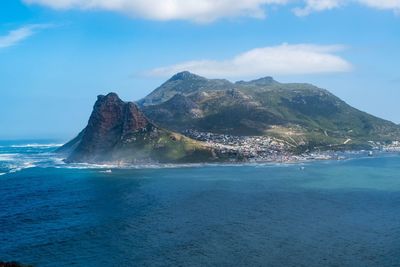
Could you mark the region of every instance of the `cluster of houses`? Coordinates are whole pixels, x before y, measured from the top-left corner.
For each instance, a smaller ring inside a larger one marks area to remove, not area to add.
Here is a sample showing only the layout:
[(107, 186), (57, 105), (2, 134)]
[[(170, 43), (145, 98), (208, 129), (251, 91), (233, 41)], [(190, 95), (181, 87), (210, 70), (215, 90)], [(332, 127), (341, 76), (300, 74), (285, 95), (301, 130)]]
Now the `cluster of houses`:
[(392, 141), (390, 144), (382, 142), (369, 141), (369, 142), (372, 146), (373, 150), (388, 152), (400, 152), (400, 141)]
[(400, 141), (393, 141), (391, 144), (387, 145), (386, 144), (383, 148), (384, 151), (391, 152), (400, 152)]
[(193, 139), (207, 143), (210, 146), (214, 148), (222, 154), (226, 155), (234, 160), (239, 159), (244, 159), (252, 161), (284, 161), (293, 160), (293, 155), (288, 152), (288, 146), (285, 142), (266, 136), (238, 136), (223, 134), (219, 134), (207, 132), (201, 132), (194, 130), (186, 130), (183, 134)]
[[(284, 141), (272, 137), (264, 136), (239, 136), (206, 132), (200, 132), (192, 129), (188, 129), (183, 134), (193, 139), (204, 142), (224, 156), (233, 160), (231, 161), (241, 160), (257, 162), (263, 162), (267, 161), (272, 162), (289, 162), (294, 161), (317, 160), (340, 159), (345, 158), (333, 151), (329, 151), (313, 153), (305, 153), (301, 155), (294, 155), (290, 151), (290, 145)], [(389, 152), (400, 152), (400, 141), (395, 141), (390, 144), (385, 144), (378, 142), (369, 141), (374, 150)]]
[[(224, 134), (220, 134), (207, 132), (201, 132), (191, 129), (185, 131), (183, 134), (193, 139), (207, 143), (211, 147), (215, 148), (218, 153), (223, 154), (234, 161), (239, 160), (244, 160), (252, 162), (287, 162), (311, 160), (344, 159), (345, 157), (339, 153), (332, 151), (319, 152), (311, 153), (311, 152), (300, 155), (294, 155), (290, 151), (290, 144), (289, 144), (282, 140), (267, 136), (240, 136)], [(374, 150), (389, 152), (400, 152), (400, 141), (395, 141), (389, 144), (385, 144), (378, 142), (369, 141)]]

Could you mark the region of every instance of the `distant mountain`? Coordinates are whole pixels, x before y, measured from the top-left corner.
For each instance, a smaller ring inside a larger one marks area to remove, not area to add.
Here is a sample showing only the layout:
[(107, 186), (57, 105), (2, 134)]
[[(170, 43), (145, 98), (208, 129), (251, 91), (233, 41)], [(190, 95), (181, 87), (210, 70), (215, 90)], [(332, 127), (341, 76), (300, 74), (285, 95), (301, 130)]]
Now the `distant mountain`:
[(400, 139), (400, 127), (393, 123), (373, 116), (352, 107), (328, 91), (309, 84), (297, 83), (279, 83), (271, 77), (266, 77), (251, 81), (241, 81), (234, 83), (221, 79), (209, 79), (187, 72), (182, 72), (175, 75), (143, 99), (138, 102), (146, 116), (157, 124), (170, 130), (182, 132), (188, 129), (194, 129), (198, 131), (237, 135), (254, 135), (271, 136), (283, 139), (302, 149), (325, 148), (368, 148), (372, 142), (387, 142)]
[(126, 163), (155, 162), (201, 162), (217, 160), (213, 150), (202, 143), (191, 139), (179, 134), (161, 128), (150, 122), (133, 102), (123, 102), (115, 93), (111, 93), (105, 96), (99, 95), (95, 104), (87, 126), (78, 136), (60, 148), (57, 152), (67, 154), (66, 162), (84, 162), (95, 163), (118, 162)]

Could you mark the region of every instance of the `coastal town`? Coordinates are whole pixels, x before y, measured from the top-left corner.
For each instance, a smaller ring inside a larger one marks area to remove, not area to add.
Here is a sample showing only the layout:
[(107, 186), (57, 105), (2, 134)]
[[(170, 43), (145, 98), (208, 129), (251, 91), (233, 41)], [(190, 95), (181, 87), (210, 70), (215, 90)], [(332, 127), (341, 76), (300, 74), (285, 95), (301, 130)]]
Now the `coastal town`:
[(232, 161), (241, 160), (253, 162), (290, 162), (307, 160), (312, 159), (332, 159), (333, 157), (332, 153), (314, 153), (298, 155), (293, 154), (290, 149), (293, 145), (283, 140), (267, 136), (239, 136), (223, 134), (219, 134), (208, 132), (201, 132), (194, 130), (186, 130), (184, 134), (193, 139), (204, 142), (232, 160)]
[[(220, 154), (228, 157), (233, 161), (242, 160), (252, 162), (291, 162), (313, 160), (320, 160), (345, 159), (344, 154), (336, 151), (328, 151), (310, 152), (299, 154), (297, 155), (291, 152), (292, 144), (280, 139), (267, 136), (239, 136), (224, 134), (220, 134), (208, 132), (202, 132), (190, 129), (183, 132), (183, 134), (193, 139), (204, 142), (211, 147), (216, 149)], [(389, 144), (370, 141), (372, 149), (369, 151), (357, 151), (357, 154), (365, 154), (369, 156), (372, 156), (374, 152), (400, 152), (400, 141), (394, 141)], [(355, 154), (354, 150), (351, 154)]]
[(381, 148), (383, 151), (388, 152), (400, 152), (400, 141), (393, 141), (391, 144), (387, 145), (382, 145)]

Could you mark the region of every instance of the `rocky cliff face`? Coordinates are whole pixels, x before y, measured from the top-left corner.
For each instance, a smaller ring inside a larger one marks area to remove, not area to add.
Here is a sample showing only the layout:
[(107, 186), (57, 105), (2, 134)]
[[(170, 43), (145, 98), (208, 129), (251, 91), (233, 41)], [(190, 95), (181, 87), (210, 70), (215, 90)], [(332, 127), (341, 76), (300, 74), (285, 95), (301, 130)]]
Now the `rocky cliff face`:
[(110, 93), (106, 96), (100, 95), (95, 104), (87, 126), (79, 135), (60, 149), (59, 152), (68, 153), (67, 162), (89, 162), (93, 163), (112, 162), (146, 162), (153, 161), (164, 162), (195, 161), (194, 159), (190, 160), (194, 154), (201, 154), (204, 158), (213, 157), (210, 149), (200, 143), (175, 133), (160, 128), (150, 122), (134, 103), (122, 101), (115, 93)]
[(101, 157), (109, 157), (109, 152), (113, 150), (116, 145), (122, 142), (126, 142), (127, 138), (131, 135), (137, 132), (153, 131), (155, 127), (145, 117), (138, 109), (134, 103), (130, 102), (124, 103), (115, 93), (111, 93), (105, 96), (99, 95), (95, 104), (87, 126), (84, 131), (79, 144), (71, 155), (68, 160), (73, 161), (91, 161), (91, 159)]

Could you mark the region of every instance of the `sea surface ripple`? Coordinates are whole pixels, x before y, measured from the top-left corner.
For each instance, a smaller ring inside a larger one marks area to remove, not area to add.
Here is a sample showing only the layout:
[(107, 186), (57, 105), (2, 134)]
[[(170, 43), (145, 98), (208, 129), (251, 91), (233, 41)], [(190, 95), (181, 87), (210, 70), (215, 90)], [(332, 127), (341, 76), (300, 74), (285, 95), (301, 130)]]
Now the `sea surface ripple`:
[(312, 162), (295, 164), (212, 165), (159, 165), (122, 168), (116, 166), (78, 165), (65, 164), (60, 157), (52, 153), (59, 144), (52, 142), (13, 142), (0, 142), (0, 261), (17, 261), (38, 266), (251, 266), (400, 266), (400, 155), (385, 155), (341, 161)]

